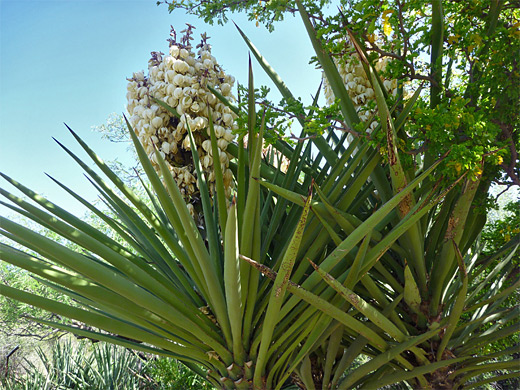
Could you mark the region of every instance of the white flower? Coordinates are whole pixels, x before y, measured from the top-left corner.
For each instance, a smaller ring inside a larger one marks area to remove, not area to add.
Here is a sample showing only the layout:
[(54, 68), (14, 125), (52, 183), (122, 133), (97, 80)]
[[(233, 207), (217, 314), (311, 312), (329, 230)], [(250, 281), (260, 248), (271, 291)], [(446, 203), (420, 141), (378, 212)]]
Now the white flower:
[(189, 203), (188, 202), (187, 207), (189, 212), (192, 217), (194, 218), (196, 214), (195, 211), (193, 204)]
[(151, 109), (148, 108), (144, 110), (143, 114), (143, 118), (150, 120), (151, 120), (153, 113)]
[(170, 96), (174, 95), (174, 92), (176, 88), (175, 87), (173, 84), (167, 84), (166, 91), (167, 95), (171, 95)]
[(356, 93), (361, 94), (365, 92), (366, 88), (364, 85), (357, 85), (356, 89)]
[(222, 118), (224, 122), (227, 126), (231, 125), (233, 121), (233, 116), (230, 114), (227, 113), (223, 115)]
[(217, 99), (215, 95), (213, 93), (209, 92), (206, 94), (207, 98), (209, 104), (214, 105), (216, 103)]
[(152, 120), (152, 126), (156, 128), (157, 129), (161, 128), (163, 124), (163, 121), (161, 117), (159, 117), (155, 116)]
[(227, 165), (229, 162), (229, 160), (227, 154), (225, 152), (219, 151), (219, 154), (220, 162)]
[(231, 88), (230, 84), (226, 83), (223, 83), (220, 87), (221, 93), (225, 96), (229, 95)]
[(189, 52), (185, 49), (183, 47), (180, 51), (180, 57), (184, 59), (185, 59), (189, 56)]
[(179, 100), (174, 97), (170, 96), (166, 99), (166, 102), (169, 106), (173, 107), (177, 106)]
[(172, 82), (177, 86), (182, 87), (185, 81), (185, 80), (184, 76), (180, 74), (176, 74), (173, 78)]
[(166, 78), (165, 76), (166, 82), (171, 83), (176, 75), (176, 74), (174, 70), (168, 70), (166, 73)]
[[(197, 129), (201, 129), (207, 126), (207, 119), (199, 116), (195, 118), (195, 126)], [(195, 111), (193, 108), (194, 105), (198, 103), (195, 103), (197, 102), (193, 103), (191, 107), (193, 111)]]
[(161, 150), (165, 153), (168, 154), (170, 150), (170, 144), (167, 142), (163, 142), (161, 146)]
[(179, 60), (175, 60), (173, 64), (173, 69), (177, 72), (181, 73), (185, 73), (188, 71), (189, 67), (189, 66), (185, 61)]
[(200, 107), (198, 103), (197, 102), (193, 102), (191, 106), (191, 110), (194, 112), (198, 112), (200, 109)]
[(218, 139), (223, 137), (225, 133), (225, 129), (221, 126), (216, 125), (214, 129), (215, 129), (215, 133)]
[(175, 45), (171, 45), (173, 46), (170, 46), (169, 52), (171, 56), (177, 58), (179, 55), (179, 51), (180, 53), (179, 47)]
[(226, 130), (223, 136), (223, 140), (224, 138), (228, 143), (232, 141), (234, 138), (234, 136), (231, 130)]
[(202, 160), (202, 166), (203, 164), (204, 168), (207, 168), (212, 165), (213, 162), (212, 157), (208, 156), (210, 155), (205, 155)]
[(192, 98), (189, 96), (185, 96), (181, 99), (180, 104), (183, 108), (184, 112), (185, 111), (190, 107), (192, 102)]
[(182, 143), (182, 148), (186, 150), (191, 150), (191, 146), (190, 141), (188, 137), (185, 137)]
[[(344, 81), (347, 91), (362, 122), (366, 122), (373, 115), (375, 110), (371, 109), (367, 109), (367, 103), (371, 100), (375, 100), (375, 93), (360, 61), (357, 53), (352, 53), (339, 60), (335, 59), (335, 63), (341, 76)], [(328, 105), (333, 103), (335, 97), (329, 84), (324, 74), (324, 94)], [(383, 84), (389, 93), (396, 94), (396, 90), (397, 84), (395, 80), (383, 80)], [(385, 69), (388, 63), (388, 59), (384, 58), (377, 61), (375, 65), (376, 70), (381, 71)], [(369, 129), (373, 130), (378, 123), (375, 121), (370, 124)], [(344, 42), (353, 49), (353, 46), (348, 42)]]
[[(197, 192), (193, 163), (190, 152), (191, 146), (187, 132), (188, 123), (193, 133), (193, 138), (208, 182), (215, 182), (213, 160), (209, 129), (208, 112), (212, 113), (219, 152), (218, 159), (225, 173), (227, 185), (225, 189), (227, 196), (231, 194), (232, 173), (227, 169), (231, 156), (226, 151), (228, 144), (234, 140), (233, 130), (238, 128), (234, 121), (235, 115), (208, 90), (207, 85), (211, 85), (230, 100), (235, 100), (231, 93), (235, 78), (225, 73), (211, 54), (211, 47), (204, 42), (196, 56), (191, 47), (172, 42), (169, 49), (169, 55), (163, 56), (154, 51), (148, 67), (148, 77), (142, 72), (134, 73), (127, 86), (127, 107), (132, 125), (153, 165), (158, 170), (154, 148), (158, 148), (160, 154), (176, 164), (185, 164), (180, 167), (171, 165), (170, 170), (183, 195), (187, 200)], [(163, 101), (175, 109), (181, 117), (177, 118), (169, 111), (153, 102), (152, 97)], [(215, 187), (210, 186), (210, 192)]]
[(208, 153), (210, 152), (211, 148), (211, 142), (209, 139), (202, 142), (202, 148)]
[[(180, 99), (183, 95), (183, 88), (179, 87), (174, 88), (172, 95), (176, 98), (174, 99)], [(174, 85), (170, 85), (173, 87), (174, 87)]]
[(217, 141), (218, 148), (224, 151), (226, 150), (229, 143), (229, 142), (222, 138)]

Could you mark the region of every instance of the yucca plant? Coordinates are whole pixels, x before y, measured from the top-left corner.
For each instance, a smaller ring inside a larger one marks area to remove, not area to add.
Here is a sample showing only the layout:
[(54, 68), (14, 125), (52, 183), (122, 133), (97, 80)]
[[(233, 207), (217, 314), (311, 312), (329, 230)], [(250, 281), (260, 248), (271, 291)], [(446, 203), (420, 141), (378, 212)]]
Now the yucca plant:
[[(405, 381), (417, 388), (463, 385), (482, 372), (515, 367), (516, 361), (485, 364), (512, 351), (508, 350), (477, 357), (481, 345), (516, 333), (515, 311), (499, 307), (504, 297), (519, 286), (510, 259), (520, 240), (518, 236), (492, 258), (480, 259), (474, 245), (482, 225), (482, 217), (471, 205), (474, 197), (486, 192), (488, 184), (478, 175), (461, 174), (451, 182), (431, 179), (447, 156), (429, 156), (415, 171), (403, 170), (397, 146), (405, 122), (421, 92), (389, 109), (383, 84), (355, 37), (351, 37), (376, 96), (378, 124), (373, 132), (383, 134), (388, 160), (362, 136), (347, 142), (347, 133), (310, 134), (314, 108), (297, 116), (302, 125), (301, 141), (294, 146), (280, 140), (273, 143), (271, 156), (263, 156), (264, 135), (274, 132), (267, 125), (265, 111), (257, 110), (251, 64), (249, 76), (247, 105), (242, 110), (213, 88), (212, 92), (245, 123), (247, 147), (242, 134), (237, 143), (228, 145), (235, 185), (234, 197), (227, 198), (221, 164), (214, 164), (214, 189), (209, 186), (200, 160), (194, 133), (187, 122), (187, 136), (195, 169), (202, 216), (196, 224), (160, 150), (153, 151), (153, 163), (128, 122), (129, 133), (150, 185), (147, 201), (137, 197), (71, 129), (75, 139), (115, 188), (66, 147), (62, 147), (87, 173), (109, 211), (95, 207), (63, 184), (56, 182), (112, 228), (113, 236), (106, 235), (9, 177), (1, 176), (41, 207), (37, 207), (2, 188), (0, 193), (11, 202), (2, 204), (52, 230), (84, 249), (78, 253), (2, 217), (1, 234), (34, 252), (33, 256), (1, 243), (1, 259), (36, 274), (38, 280), (73, 298), (78, 308), (1, 285), (1, 294), (96, 327), (99, 331), (41, 321), (61, 329), (146, 352), (176, 358), (217, 387), (225, 389), (277, 389), (293, 385), (308, 389), (351, 388), (373, 388)], [(351, 128), (363, 126), (338, 70), (317, 37), (306, 11), (299, 2), (299, 10), (321, 65), (339, 105), (343, 121)], [(287, 101), (295, 101), (290, 90), (240, 30), (251, 51)], [(220, 155), (210, 110), (207, 114), (212, 156)], [(360, 354), (369, 360), (356, 368), (351, 365)], [(165, 102), (157, 101), (174, 116), (182, 116)], [(286, 168), (272, 162), (283, 157), (289, 161)], [(493, 326), (482, 332), (482, 328), (493, 320)]]
[(31, 389), (140, 389), (152, 386), (152, 382), (144, 378), (145, 364), (137, 355), (123, 348), (105, 343), (93, 344), (89, 341), (58, 340), (45, 347), (40, 346), (35, 349), (36, 357), (24, 357), (23, 372), (9, 378), (1, 378), (5, 381), (0, 382), (6, 390)]
[[(476, 240), (485, 222), (485, 215), (472, 205), (474, 198), (484, 198), (491, 179), (482, 179), (481, 170), (477, 176), (462, 178), (463, 185), (454, 188), (441, 205), (432, 200), (438, 192), (432, 180), (425, 180), (418, 189), (405, 196), (396, 208), (393, 220), (387, 220), (376, 229), (390, 243), (384, 246), (371, 245), (372, 235), (356, 235), (362, 225), (353, 234), (343, 228), (341, 234), (334, 231), (335, 224), (341, 226), (339, 217), (329, 226), (322, 222), (336, 246), (335, 250), (318, 266), (311, 262), (316, 271), (344, 299), (336, 301), (340, 306), (369, 320), (376, 333), (392, 345), (378, 346), (367, 336), (349, 337), (343, 329), (331, 334), (328, 343), (318, 343), (313, 346), (315, 351), (303, 360), (299, 372), (307, 388), (374, 388), (406, 381), (415, 388), (474, 388), (502, 378), (513, 378), (520, 375), (518, 358), (510, 359), (518, 349), (518, 345), (483, 355), (484, 346), (497, 340), (518, 334), (518, 307), (501, 307), (506, 298), (517, 291), (520, 281), (517, 277), (515, 262), (511, 261), (520, 243), (518, 234), (493, 256), (485, 257), (480, 255), (482, 247)], [(371, 194), (375, 199), (401, 194), (412, 178), (401, 165), (397, 147), (402, 116), (413, 102), (415, 95), (399, 114), (392, 114), (385, 102), (384, 89), (360, 44), (349, 35), (375, 92), (381, 129), (387, 140), (389, 184), (372, 177), (375, 191)], [(340, 107), (345, 118), (351, 117), (350, 124), (357, 122), (341, 79), (332, 61), (327, 57), (301, 4), (297, 1), (305, 25), (335, 96), (341, 96)], [(323, 303), (317, 303), (316, 284), (310, 282), (311, 277), (293, 281), (302, 285), (293, 285), (291, 291), (295, 296), (319, 307), (340, 322), (340, 318), (327, 311)], [(330, 193), (317, 189), (320, 199), (333, 217), (346, 210)], [(352, 261), (341, 272), (335, 269), (334, 255), (342, 257), (338, 250), (350, 251), (358, 243), (362, 243)], [(340, 377), (359, 353), (373, 357), (370, 361)], [(511, 369), (508, 373), (498, 378), (492, 376), (476, 381), (471, 379), (485, 373), (489, 373), (501, 368)], [(275, 274), (264, 266), (251, 262), (264, 273), (274, 279)], [(277, 189), (280, 195), (296, 201), (296, 195)], [(433, 14), (440, 13), (442, 8), (434, 6)], [(495, 9), (490, 18), (497, 17), (499, 11)], [(423, 169), (431, 168), (426, 158)], [(442, 28), (434, 25), (433, 36), (438, 38), (435, 29)], [(333, 271), (340, 276), (333, 277), (327, 273)], [(405, 233), (397, 228), (405, 224)], [(412, 215), (418, 218), (407, 223)], [(308, 287), (305, 293), (300, 287)]]

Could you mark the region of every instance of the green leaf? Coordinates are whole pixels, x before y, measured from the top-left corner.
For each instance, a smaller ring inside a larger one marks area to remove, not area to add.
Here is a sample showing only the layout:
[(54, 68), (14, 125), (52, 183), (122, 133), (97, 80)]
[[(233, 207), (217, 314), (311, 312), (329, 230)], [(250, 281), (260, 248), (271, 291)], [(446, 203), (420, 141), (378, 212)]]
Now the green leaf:
[(353, 306), (369, 320), (383, 331), (387, 333), (392, 337), (398, 341), (404, 341), (406, 337), (389, 319), (351, 290), (340, 283), (329, 274), (320, 269), (317, 265), (312, 262), (310, 263), (313, 267), (328, 285), (329, 285), (340, 294), (342, 298), (343, 298)]
[(265, 373), (266, 357), (272, 338), (272, 336), (275, 326), (279, 319), (278, 314), (284, 298), (290, 276), (296, 259), (306, 223), (313, 192), (309, 191), (301, 217), (284, 256), (277, 275), (273, 284), (268, 305), (266, 311), (262, 329), (262, 334), (259, 352), (257, 358), (257, 367), (255, 371), (254, 382), (259, 388), (262, 384), (262, 377)]
[(239, 366), (243, 365), (245, 358), (245, 353), (242, 341), (242, 315), (241, 280), (239, 259), (238, 234), (235, 200), (231, 205), (225, 229), (224, 250), (224, 282), (227, 304), (227, 310), (231, 328), (233, 343), (233, 352), (235, 361)]
[(416, 313), (420, 313), (421, 305), (421, 296), (413, 275), (412, 274), (408, 265), (405, 265), (404, 274), (405, 279), (404, 294), (404, 299), (408, 306)]
[(404, 342), (400, 343), (362, 365), (353, 371), (342, 381), (338, 384), (338, 389), (348, 389), (364, 376), (373, 371), (386, 364), (403, 352), (429, 339), (439, 333), (440, 329), (435, 329), (418, 336), (410, 338), (410, 339)]
[(309, 17), (300, 0), (296, 0), (299, 12), (312, 44), (317, 57), (321, 65), (336, 98), (339, 98), (341, 111), (346, 122), (349, 128), (354, 128), (354, 125), (360, 122), (359, 117), (346, 89), (342, 78), (332, 60), (317, 37)]
[(468, 287), (468, 276), (462, 255), (457, 245), (453, 241), (458, 262), (459, 269), (462, 280), (462, 285), (459, 290), (448, 320), (448, 324), (437, 351), (437, 361), (441, 360), (443, 356), (443, 353), (451, 337), (457, 326), (459, 320), (463, 312), (464, 306), (466, 302), (466, 298)]

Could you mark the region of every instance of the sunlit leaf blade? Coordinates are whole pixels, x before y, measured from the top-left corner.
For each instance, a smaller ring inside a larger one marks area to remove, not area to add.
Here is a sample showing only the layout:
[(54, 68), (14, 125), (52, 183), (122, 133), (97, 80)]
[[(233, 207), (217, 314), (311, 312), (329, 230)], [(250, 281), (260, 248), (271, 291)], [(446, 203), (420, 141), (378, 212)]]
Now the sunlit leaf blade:
[(257, 386), (261, 386), (261, 378), (264, 373), (265, 360), (272, 338), (272, 333), (278, 320), (278, 314), (283, 301), (290, 275), (296, 259), (306, 223), (312, 197), (312, 193), (309, 191), (301, 217), (294, 233), (291, 239), (287, 250), (280, 266), (279, 271), (273, 285), (268, 306), (266, 310), (264, 323), (262, 331), (262, 337), (257, 360), (257, 370), (255, 373), (254, 381)]

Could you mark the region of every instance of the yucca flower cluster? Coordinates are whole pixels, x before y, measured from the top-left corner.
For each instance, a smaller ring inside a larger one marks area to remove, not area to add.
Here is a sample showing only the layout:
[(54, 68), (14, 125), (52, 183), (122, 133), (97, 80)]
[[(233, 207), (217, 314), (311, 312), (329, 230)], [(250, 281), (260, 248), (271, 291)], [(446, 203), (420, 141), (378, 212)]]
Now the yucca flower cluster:
[[(155, 148), (169, 164), (171, 172), (191, 210), (191, 203), (198, 193), (196, 175), (191, 152), (188, 128), (192, 131), (203, 170), (209, 183), (214, 183), (215, 178), (213, 164), (217, 161), (222, 167), (224, 186), (229, 197), (231, 191), (232, 173), (229, 167), (230, 156), (226, 151), (228, 144), (234, 140), (233, 131), (236, 127), (234, 113), (207, 89), (208, 84), (232, 102), (235, 99), (231, 91), (234, 84), (234, 77), (226, 74), (211, 53), (211, 47), (207, 42), (208, 38), (204, 33), (200, 44), (196, 46), (197, 52), (192, 51), (193, 26), (189, 25), (178, 43), (175, 30), (171, 29), (168, 54), (153, 51), (148, 64), (148, 76), (143, 71), (132, 74), (127, 87), (127, 108), (132, 126), (154, 166), (159, 170), (155, 155)], [(211, 112), (219, 150), (219, 156), (213, 156), (210, 138), (208, 109)], [(176, 116), (155, 102), (153, 98), (162, 101), (175, 109), (180, 116)]]
[[(345, 44), (346, 48), (345, 55), (340, 58), (334, 58), (335, 64), (342, 78), (348, 93), (353, 102), (360, 119), (363, 122), (367, 122), (374, 113), (376, 109), (371, 109), (367, 103), (371, 101), (375, 101), (375, 94), (368, 77), (365, 72), (359, 56), (355, 51), (354, 46), (346, 40)], [(323, 73), (324, 85), (324, 93), (328, 106), (334, 102), (335, 97), (331, 87), (325, 75)], [(397, 92), (397, 81), (393, 80), (383, 79), (383, 85), (388, 93), (395, 96)], [(388, 62), (388, 58), (381, 58), (375, 64), (376, 71), (380, 73), (386, 69)], [(370, 123), (368, 130), (371, 131), (377, 127), (377, 120)]]

